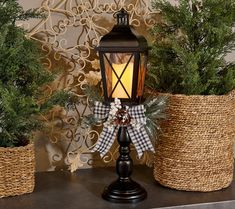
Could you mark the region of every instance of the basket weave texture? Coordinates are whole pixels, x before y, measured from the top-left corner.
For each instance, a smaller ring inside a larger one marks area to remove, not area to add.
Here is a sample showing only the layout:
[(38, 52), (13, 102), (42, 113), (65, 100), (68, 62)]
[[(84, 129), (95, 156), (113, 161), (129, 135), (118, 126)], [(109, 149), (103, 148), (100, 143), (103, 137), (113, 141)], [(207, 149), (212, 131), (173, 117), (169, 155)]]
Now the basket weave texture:
[(26, 146), (17, 147), (13, 148), (0, 148), (0, 197), (14, 196), (33, 192), (35, 181), (34, 172), (35, 174), (35, 162), (34, 145), (31, 143)]
[(206, 96), (197, 96), (175, 95), (167, 94), (169, 97), (169, 103), (166, 111), (167, 115), (167, 119), (161, 122), (161, 126), (162, 132), (159, 137), (156, 147), (156, 152), (154, 162), (154, 176), (157, 181), (164, 186), (180, 190), (208, 192), (222, 189), (227, 187), (231, 184), (233, 177), (233, 146), (235, 133), (234, 120), (234, 102), (231, 96), (216, 96), (212, 95)]

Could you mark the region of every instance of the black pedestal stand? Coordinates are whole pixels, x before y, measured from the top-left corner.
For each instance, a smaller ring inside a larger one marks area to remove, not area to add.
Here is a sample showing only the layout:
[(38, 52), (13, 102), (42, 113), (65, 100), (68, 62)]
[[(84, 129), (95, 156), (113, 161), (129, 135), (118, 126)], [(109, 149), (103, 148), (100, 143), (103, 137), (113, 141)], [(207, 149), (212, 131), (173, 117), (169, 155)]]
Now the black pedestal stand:
[(133, 167), (133, 162), (129, 155), (130, 151), (129, 144), (130, 146), (131, 140), (127, 132), (126, 127), (120, 127), (118, 133), (118, 141), (120, 145), (119, 151), (120, 155), (116, 163), (116, 171), (118, 175), (119, 176), (117, 180), (112, 183), (106, 188), (105, 189), (102, 195), (102, 197), (106, 200), (113, 202), (120, 203), (132, 203), (144, 200), (147, 197), (147, 193), (144, 188), (143, 188), (137, 183), (131, 179), (131, 175)]

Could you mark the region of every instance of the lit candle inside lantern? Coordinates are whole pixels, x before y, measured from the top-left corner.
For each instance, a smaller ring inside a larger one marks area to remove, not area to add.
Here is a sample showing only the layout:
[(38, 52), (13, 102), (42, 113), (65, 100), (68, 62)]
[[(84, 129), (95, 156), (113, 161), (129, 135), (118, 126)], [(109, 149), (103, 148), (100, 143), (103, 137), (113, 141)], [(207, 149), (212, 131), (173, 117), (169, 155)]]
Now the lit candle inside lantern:
[[(116, 86), (116, 84), (118, 81), (118, 79), (114, 72), (112, 72), (112, 90), (116, 87), (115, 90), (113, 91), (112, 98), (129, 98), (127, 94), (131, 97), (132, 93), (133, 72), (133, 64), (134, 63), (130, 62), (127, 67), (126, 70), (125, 67), (127, 63), (119, 64), (112, 64), (112, 66), (118, 76), (119, 77), (120, 77), (124, 69), (125, 69), (125, 71), (122, 76), (121, 79), (123, 86), (122, 86), (120, 82)], [(127, 92), (126, 93), (123, 87), (124, 86)]]

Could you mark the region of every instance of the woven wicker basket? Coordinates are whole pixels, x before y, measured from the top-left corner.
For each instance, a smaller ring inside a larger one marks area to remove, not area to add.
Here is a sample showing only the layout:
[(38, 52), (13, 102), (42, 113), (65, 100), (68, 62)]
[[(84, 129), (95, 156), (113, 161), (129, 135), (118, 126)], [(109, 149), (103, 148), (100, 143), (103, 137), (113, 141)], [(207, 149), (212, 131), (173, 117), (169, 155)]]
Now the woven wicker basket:
[(157, 181), (164, 186), (180, 190), (209, 192), (228, 187), (233, 179), (233, 146), (235, 133), (234, 126), (234, 102), (231, 96), (196, 96), (174, 95), (169, 94), (169, 104), (166, 111), (168, 116), (167, 120), (163, 121), (161, 125), (162, 132), (156, 145), (156, 153), (154, 161), (154, 176)]
[(35, 183), (34, 176), (35, 169), (35, 165), (34, 144), (29, 144), (26, 146), (11, 148), (0, 148), (0, 197), (14, 196), (32, 192), (34, 188)]

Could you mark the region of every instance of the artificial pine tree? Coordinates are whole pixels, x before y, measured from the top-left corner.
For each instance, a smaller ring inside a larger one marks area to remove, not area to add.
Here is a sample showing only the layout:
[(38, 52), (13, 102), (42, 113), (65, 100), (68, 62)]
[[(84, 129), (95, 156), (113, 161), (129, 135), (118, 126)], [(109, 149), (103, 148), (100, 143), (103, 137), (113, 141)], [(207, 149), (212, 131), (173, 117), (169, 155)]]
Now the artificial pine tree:
[(163, 18), (161, 23), (154, 26), (152, 32), (154, 39), (150, 60), (151, 67), (147, 77), (149, 86), (153, 89), (162, 92), (183, 94), (190, 95), (208, 95), (213, 94), (218, 95), (225, 94), (235, 88), (235, 63), (229, 62), (225, 60), (225, 56), (235, 48), (235, 34), (232, 28), (235, 21), (235, 0), (179, 0), (178, 5), (174, 6), (167, 0), (153, 0), (153, 9), (160, 10)]
[(40, 61), (42, 55), (36, 43), (31, 40), (26, 38), (26, 31), (22, 28), (16, 26), (16, 21), (21, 20), (26, 20), (30, 18), (42, 17), (42, 15), (35, 10), (24, 11), (23, 9), (16, 0), (0, 0), (0, 147), (12, 147), (26, 145), (31, 137), (33, 131), (40, 129), (43, 125), (39, 119), (39, 115), (45, 113), (55, 105), (55, 104), (64, 105), (68, 98), (68, 94), (62, 91), (56, 91), (49, 99), (41, 101), (38, 99), (42, 98), (43, 92), (43, 86), (54, 80), (54, 76), (50, 72), (46, 71)]

